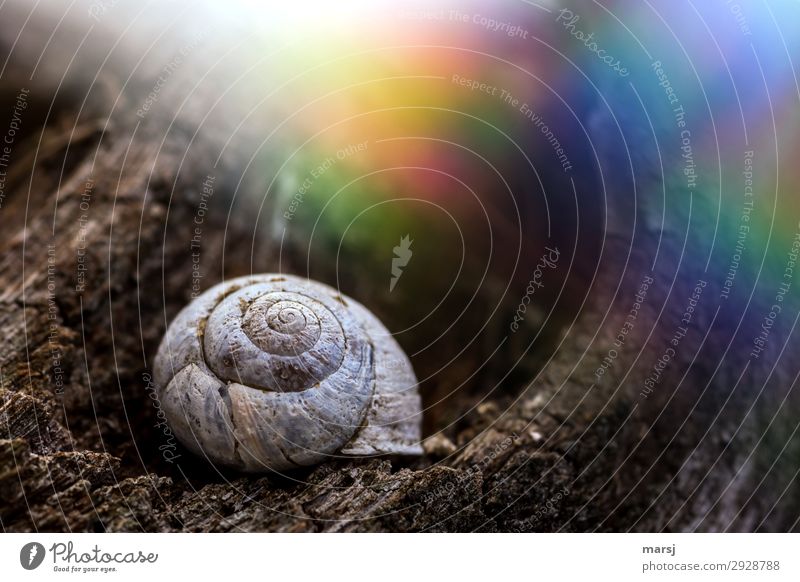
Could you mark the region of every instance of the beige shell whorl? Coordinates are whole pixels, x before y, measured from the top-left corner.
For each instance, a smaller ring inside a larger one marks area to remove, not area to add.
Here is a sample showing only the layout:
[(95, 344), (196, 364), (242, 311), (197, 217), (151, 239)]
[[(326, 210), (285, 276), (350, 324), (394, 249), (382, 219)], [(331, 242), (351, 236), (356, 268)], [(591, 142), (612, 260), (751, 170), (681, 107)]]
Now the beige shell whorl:
[(295, 276), (266, 274), (239, 278), (216, 285), (191, 302), (170, 325), (155, 359), (154, 378), (163, 410), (175, 435), (186, 447), (215, 463), (245, 471), (284, 470), (321, 462), (336, 455), (361, 456), (380, 454), (421, 454), (421, 403), (417, 390), (417, 381), (407, 356), (380, 321), (363, 306), (329, 286)]

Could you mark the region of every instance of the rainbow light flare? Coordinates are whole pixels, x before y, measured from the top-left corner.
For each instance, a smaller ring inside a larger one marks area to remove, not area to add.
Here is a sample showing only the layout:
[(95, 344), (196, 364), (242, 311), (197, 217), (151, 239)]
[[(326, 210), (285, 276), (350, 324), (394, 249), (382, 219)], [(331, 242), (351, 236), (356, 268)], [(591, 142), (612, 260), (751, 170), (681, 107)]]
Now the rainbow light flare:
[[(244, 106), (253, 114), (265, 108), (273, 113), (262, 147), (281, 159), (253, 169), (275, 211), (260, 218), (285, 267), (337, 282), (355, 296), (369, 299), (394, 330), (422, 330), (419, 352), (435, 344), (441, 333), (430, 313), (441, 308), (458, 314), (479, 304), (487, 313), (464, 337), (479, 333), (493, 317), (510, 315), (544, 246), (557, 244), (574, 268), (596, 260), (606, 234), (628, 237), (635, 248), (652, 244), (653, 261), (680, 263), (675, 277), (690, 279), (705, 272), (726, 311), (719, 324), (736, 328), (745, 314), (757, 322), (774, 299), (800, 219), (797, 157), (800, 91), (793, 60), (800, 52), (800, 26), (793, 3), (776, 2), (762, 8), (688, 2), (628, 3), (520, 2), (348, 3), (300, 3), (277, 10), (246, 3), (238, 17), (262, 25), (255, 66), (246, 76), (261, 75), (264, 90)], [(415, 257), (393, 294), (387, 280), (392, 248), (407, 234), (414, 240)], [(588, 290), (564, 275), (546, 301), (582, 301)], [(651, 241), (670, 235), (684, 242), (676, 247), (640, 241), (643, 229), (657, 234)], [(306, 250), (293, 258), (285, 254), (287, 238)], [(364, 272), (375, 273), (379, 283), (365, 281)], [(725, 275), (736, 265), (733, 283)], [(624, 302), (611, 308), (625, 313)]]

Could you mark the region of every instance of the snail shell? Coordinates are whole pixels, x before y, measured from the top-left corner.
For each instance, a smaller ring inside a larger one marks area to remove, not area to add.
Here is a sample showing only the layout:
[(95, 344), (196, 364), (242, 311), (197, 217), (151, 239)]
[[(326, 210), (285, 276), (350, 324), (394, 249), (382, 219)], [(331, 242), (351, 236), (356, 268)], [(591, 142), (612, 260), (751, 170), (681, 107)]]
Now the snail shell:
[(244, 471), (282, 470), (318, 463), (334, 455), (361, 456), (380, 454), (421, 454), (421, 403), (410, 361), (382, 323), (363, 306), (329, 286), (294, 276), (265, 274), (234, 279), (212, 287), (187, 306), (170, 325), (155, 358), (154, 377), (163, 410), (175, 435), (185, 446), (212, 462)]

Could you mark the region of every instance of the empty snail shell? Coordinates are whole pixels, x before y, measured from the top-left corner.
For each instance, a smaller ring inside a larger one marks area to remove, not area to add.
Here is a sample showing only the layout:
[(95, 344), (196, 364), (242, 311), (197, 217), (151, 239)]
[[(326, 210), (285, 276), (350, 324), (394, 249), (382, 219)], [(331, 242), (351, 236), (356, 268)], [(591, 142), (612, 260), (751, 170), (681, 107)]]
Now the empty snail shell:
[(154, 377), (163, 410), (175, 435), (186, 447), (215, 463), (244, 471), (284, 470), (314, 464), (338, 455), (361, 456), (380, 454), (421, 454), (421, 405), (416, 378), (407, 356), (380, 321), (363, 306), (329, 286), (294, 276), (265, 274), (234, 279), (214, 286), (191, 302), (170, 325), (155, 358)]

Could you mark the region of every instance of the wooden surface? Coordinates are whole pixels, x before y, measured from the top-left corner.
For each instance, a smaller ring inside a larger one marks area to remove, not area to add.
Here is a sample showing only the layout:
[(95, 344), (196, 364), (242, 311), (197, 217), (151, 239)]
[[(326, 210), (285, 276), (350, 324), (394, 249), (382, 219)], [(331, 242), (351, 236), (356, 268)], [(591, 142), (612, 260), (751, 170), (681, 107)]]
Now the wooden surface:
[[(683, 273), (666, 300), (674, 273), (663, 261), (626, 345), (599, 383), (594, 376), (613, 343), (651, 262), (648, 246), (610, 236), (578, 318), (565, 326), (554, 355), (524, 389), (505, 384), (463, 394), (464, 420), (446, 430), (448, 442), (428, 443), (429, 455), (415, 460), (380, 459), (330, 463), (283, 477), (222, 475), (179, 448), (172, 463), (161, 453), (170, 446), (147, 390), (147, 373), (168, 319), (190, 299), (188, 242), (200, 185), (214, 166), (217, 201), (231, 200), (245, 157), (232, 153), (213, 166), (218, 149), (211, 120), (202, 139), (195, 139), (198, 118), (190, 112), (176, 120), (134, 116), (149, 78), (123, 89), (124, 81), (107, 70), (89, 92), (62, 88), (54, 109), (47, 114), (57, 83), (43, 74), (29, 82), (30, 62), (12, 60), (0, 83), (4, 111), (22, 85), (29, 84), (36, 106), (25, 116), (25, 134), (14, 144), (15, 175), (0, 212), (0, 527), (8, 531), (614, 531), (797, 529), (800, 495), (789, 455), (751, 455), (774, 412), (784, 440), (795, 423), (790, 404), (779, 409), (780, 389), (759, 401), (737, 378), (739, 372), (714, 368), (725, 349), (746, 350), (742, 340), (704, 335), (714, 310), (705, 307), (656, 391), (644, 400), (640, 387), (666, 344), (646, 340), (659, 318), (678, 319), (700, 273)], [(224, 278), (276, 268), (270, 255), (259, 256), (256, 264), (224, 250), (250, 244), (251, 232), (224, 212), (211, 213), (203, 233), (204, 265), (210, 265), (204, 288)], [(771, 370), (754, 368), (743, 382), (759, 389)], [(791, 386), (789, 372), (778, 368), (769, 377), (770, 385)], [(659, 244), (680, 250), (680, 241), (666, 239)], [(705, 339), (703, 357), (696, 358), (697, 348)], [(239, 146), (249, 148), (245, 133)]]

